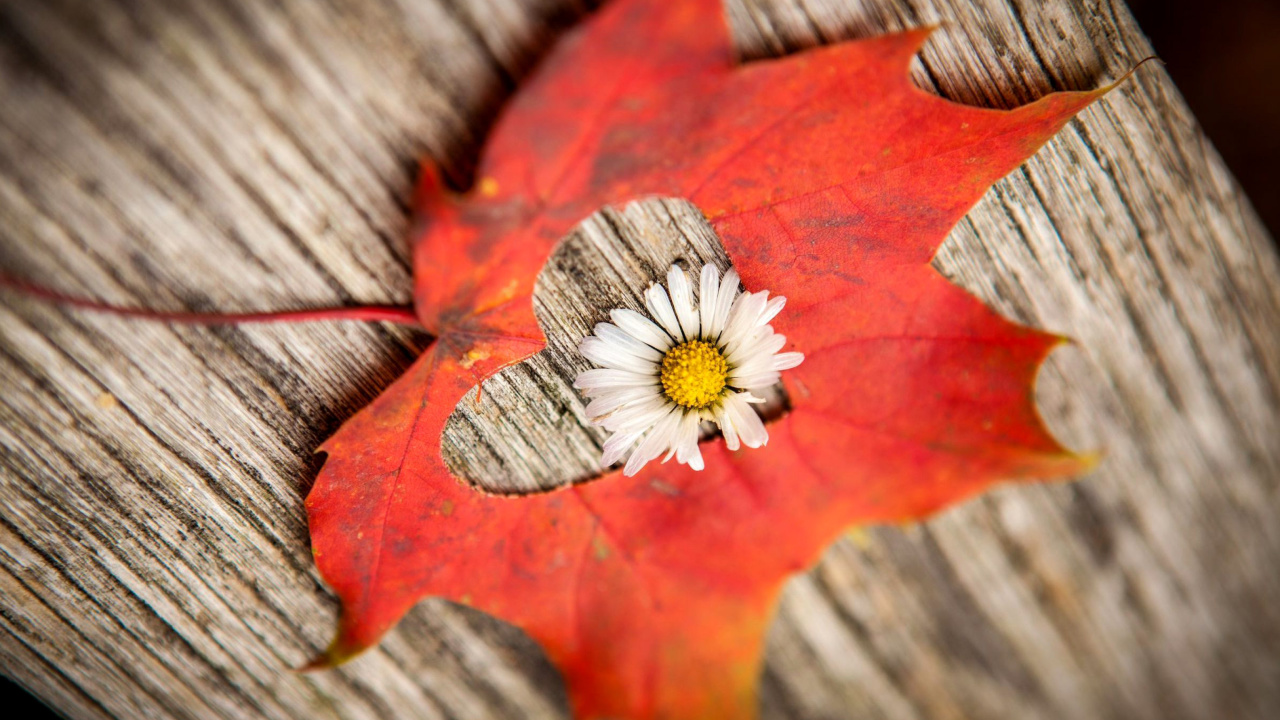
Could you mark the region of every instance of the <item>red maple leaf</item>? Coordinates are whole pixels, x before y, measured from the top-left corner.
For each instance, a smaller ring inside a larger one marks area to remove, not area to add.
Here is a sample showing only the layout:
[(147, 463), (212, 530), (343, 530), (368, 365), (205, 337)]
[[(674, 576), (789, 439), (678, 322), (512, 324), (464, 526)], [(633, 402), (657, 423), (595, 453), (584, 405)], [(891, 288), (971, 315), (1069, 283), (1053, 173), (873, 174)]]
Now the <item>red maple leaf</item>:
[[(1058, 93), (1011, 112), (977, 109), (946, 102), (911, 85), (905, 70), (928, 30), (818, 48), (777, 60), (735, 65), (718, 0), (615, 0), (562, 40), (507, 108), (481, 158), (477, 188), (464, 197), (448, 193), (428, 169), (419, 196), (422, 226), (415, 240), (415, 312), (436, 340), (410, 370), (322, 446), (329, 456), (306, 502), (317, 566), (342, 600), (341, 628), (321, 664), (339, 662), (374, 644), (421, 598), (430, 594), (466, 603), (524, 628), (563, 671), (577, 717), (752, 717), (764, 633), (782, 582), (805, 568), (849, 525), (919, 518), (1006, 479), (1059, 476), (1087, 470), (1091, 460), (1064, 451), (1036, 416), (1032, 388), (1039, 364), (1060, 338), (1010, 324), (937, 274), (928, 263), (948, 231), (993, 182), (1016, 167), (1102, 92)], [(718, 439), (703, 445), (707, 470), (652, 465), (631, 479), (615, 474), (561, 491), (517, 498), (485, 496), (451, 476), (441, 454), (441, 431), (458, 401), (485, 377), (542, 349), (545, 341), (532, 313), (533, 280), (561, 236), (598, 208), (652, 195), (689, 198), (716, 228), (747, 289), (768, 289), (789, 299), (788, 311), (773, 323), (808, 359), (784, 377), (793, 410), (770, 428), (771, 443), (762, 450), (731, 454)]]

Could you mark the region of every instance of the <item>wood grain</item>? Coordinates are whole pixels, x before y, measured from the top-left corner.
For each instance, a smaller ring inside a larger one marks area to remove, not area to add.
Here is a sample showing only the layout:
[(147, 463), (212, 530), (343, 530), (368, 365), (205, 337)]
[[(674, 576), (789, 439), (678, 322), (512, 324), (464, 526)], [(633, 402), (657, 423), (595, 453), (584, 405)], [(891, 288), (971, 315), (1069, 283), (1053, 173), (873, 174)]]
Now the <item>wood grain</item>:
[[(770, 638), (761, 707), (764, 718), (1270, 718), (1280, 712), (1280, 522), (1280, 263), (1269, 239), (1161, 68), (1149, 65), (988, 194), (945, 243), (936, 266), (1006, 315), (1077, 339), (1053, 357), (1038, 386), (1043, 413), (1073, 446), (1107, 448), (1108, 460), (1095, 475), (1077, 483), (1004, 489), (917, 526), (854, 531), (813, 571), (790, 583)], [(440, 601), (424, 601), (380, 647), (336, 672), (290, 673), (328, 641), (337, 607), (311, 566), (302, 501), (319, 463), (311, 449), (407, 366), (423, 339), (388, 326), (335, 323), (288, 327), (184, 328), (65, 311), (4, 295), (0, 326), (0, 668), (70, 717), (557, 718), (566, 712), (560, 679), (529, 639), (497, 621)], [(408, 301), (407, 199), (418, 155), (437, 157), (463, 183), (492, 116), (553, 35), (587, 9), (569, 0), (218, 0), (207, 2), (152, 0), (0, 2), (0, 269), (71, 293), (151, 308), (235, 311)], [(1057, 89), (1087, 89), (1118, 76), (1151, 51), (1123, 4), (1098, 0), (733, 0), (726, 5), (744, 58), (905, 27), (940, 24), (912, 71), (921, 84), (960, 102), (1005, 108)], [(555, 338), (538, 366), (508, 371), (450, 426), (447, 448), (458, 472), (499, 490), (590, 476), (597, 436), (576, 431), (581, 405), (559, 385), (579, 364)], [(639, 248), (631, 265), (613, 267), (632, 289), (670, 253), (718, 253), (698, 214), (681, 201), (650, 201), (589, 220), (541, 283), (539, 317), (569, 334), (582, 331), (603, 284), (571, 292), (569, 264), (594, 262), (587, 248)], [(530, 427), (513, 448), (499, 441), (524, 413), (553, 419), (553, 429)]]

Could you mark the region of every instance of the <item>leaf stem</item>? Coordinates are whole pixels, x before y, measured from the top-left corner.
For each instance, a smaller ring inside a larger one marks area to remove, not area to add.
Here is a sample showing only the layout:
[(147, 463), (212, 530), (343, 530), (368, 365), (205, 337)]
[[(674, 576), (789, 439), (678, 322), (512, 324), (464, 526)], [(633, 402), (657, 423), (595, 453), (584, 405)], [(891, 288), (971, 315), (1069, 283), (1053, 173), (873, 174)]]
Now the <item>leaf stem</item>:
[(272, 312), (223, 314), (219, 313), (170, 312), (115, 306), (75, 297), (6, 276), (0, 274), (0, 287), (9, 289), (54, 303), (112, 315), (194, 325), (211, 325), (279, 322), (284, 323), (339, 320), (373, 322), (388, 322), (423, 328), (411, 306), (392, 306), (386, 305), (328, 308)]

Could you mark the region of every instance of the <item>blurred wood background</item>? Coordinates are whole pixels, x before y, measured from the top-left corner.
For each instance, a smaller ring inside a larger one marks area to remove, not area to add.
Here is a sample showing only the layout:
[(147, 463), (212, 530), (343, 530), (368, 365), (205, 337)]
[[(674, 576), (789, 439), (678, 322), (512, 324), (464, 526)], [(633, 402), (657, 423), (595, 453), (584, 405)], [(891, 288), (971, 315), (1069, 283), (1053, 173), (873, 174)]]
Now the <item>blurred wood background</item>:
[(1203, 0), (1129, 0), (1129, 5), (1197, 119), (1254, 206), (1265, 226), (1274, 234), (1280, 226), (1280, 174), (1274, 171), (1280, 164), (1280, 135), (1273, 130), (1280, 125), (1280, 46), (1274, 39), (1280, 35), (1280, 4), (1270, 0), (1228, 0), (1215, 4), (1213, 13), (1206, 13)]
[[(1109, 451), (1101, 470), (1077, 483), (1005, 488), (913, 527), (860, 530), (831, 549), (817, 569), (789, 583), (770, 637), (760, 703), (763, 718), (1273, 718), (1280, 708), (1280, 268), (1273, 245), (1162, 69), (1150, 64), (989, 193), (943, 245), (936, 267), (1010, 317), (1078, 340), (1053, 356), (1038, 385), (1043, 413), (1069, 445)], [(559, 677), (533, 644), (512, 628), (462, 607), (426, 600), (375, 650), (335, 672), (292, 674), (329, 640), (337, 608), (311, 564), (302, 500), (320, 463), (311, 450), (408, 365), (423, 339), (395, 327), (340, 323), (282, 327), (186, 328), (65, 311), (6, 294), (0, 300), (0, 669), (70, 718), (560, 718), (567, 712)], [(418, 156), (434, 156), (463, 184), (489, 122), (549, 41), (590, 9), (573, 0), (0, 0), (0, 270), (100, 301), (170, 310), (240, 311), (408, 301), (407, 202)], [(1094, 88), (1152, 52), (1122, 2), (1091, 0), (729, 0), (727, 11), (746, 59), (908, 27), (942, 23), (912, 71), (922, 86), (969, 104), (1006, 108), (1055, 90)], [(624, 235), (698, 232), (687, 206), (650, 200), (621, 214)]]

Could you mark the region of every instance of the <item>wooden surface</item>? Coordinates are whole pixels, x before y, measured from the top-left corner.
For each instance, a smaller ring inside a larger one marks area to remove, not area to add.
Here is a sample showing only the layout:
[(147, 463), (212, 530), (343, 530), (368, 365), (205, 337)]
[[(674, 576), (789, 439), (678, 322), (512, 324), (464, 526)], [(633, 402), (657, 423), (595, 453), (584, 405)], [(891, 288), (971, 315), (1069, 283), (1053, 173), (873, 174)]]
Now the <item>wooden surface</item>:
[[(764, 718), (1267, 718), (1280, 710), (1280, 274), (1274, 249), (1161, 68), (1149, 65), (988, 194), (942, 247), (936, 266), (1007, 315), (1079, 341), (1053, 357), (1038, 386), (1044, 414), (1070, 445), (1107, 448), (1109, 458), (1096, 474), (1077, 483), (1003, 489), (918, 526), (857, 531), (787, 589), (769, 643), (761, 706)], [(0, 303), (0, 669), (71, 717), (561, 718), (566, 710), (558, 676), (527, 638), (490, 618), (433, 600), (419, 605), (379, 648), (336, 672), (291, 674), (329, 640), (337, 607), (310, 563), (302, 501), (319, 463), (311, 449), (407, 366), (423, 339), (377, 324), (192, 329), (68, 312), (5, 295)], [(99, 0), (0, 0), (0, 269), (65, 290), (120, 304), (229, 311), (408, 301), (407, 201), (417, 155), (437, 156), (461, 179), (494, 112), (552, 35), (584, 10), (571, 0)], [(1053, 90), (1093, 88), (1151, 52), (1122, 4), (1092, 0), (731, 0), (727, 6), (744, 56), (757, 57), (908, 26), (943, 23), (913, 71), (922, 84), (960, 101), (1004, 108)], [(703, 242), (706, 225), (685, 204), (653, 201), (589, 222), (574, 242), (644, 239)], [(475, 423), (450, 428), (455, 466), (494, 489), (546, 482), (546, 475), (460, 443)], [(590, 442), (548, 456), (575, 474), (590, 472)], [(491, 402), (517, 403), (518, 384), (496, 382)], [(548, 406), (568, 428), (576, 399)]]

